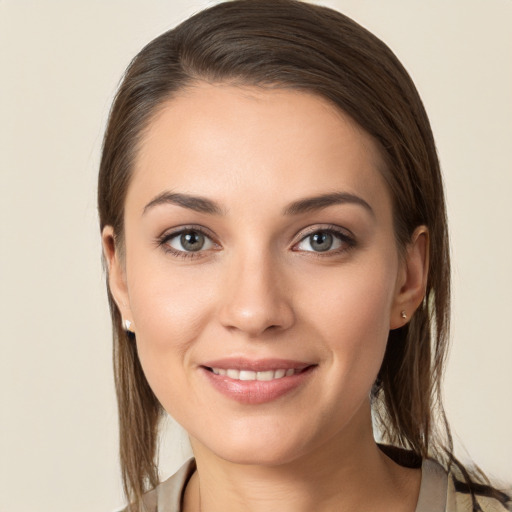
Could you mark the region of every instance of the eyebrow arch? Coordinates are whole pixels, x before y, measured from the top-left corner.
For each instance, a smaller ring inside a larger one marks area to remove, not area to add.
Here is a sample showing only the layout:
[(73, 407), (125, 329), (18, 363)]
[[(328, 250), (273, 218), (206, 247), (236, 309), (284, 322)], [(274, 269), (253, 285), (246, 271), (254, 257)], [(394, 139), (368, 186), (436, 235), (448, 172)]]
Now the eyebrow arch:
[[(288, 216), (301, 214), (341, 204), (355, 204), (361, 206), (374, 216), (374, 212), (370, 205), (363, 199), (353, 194), (341, 192), (335, 192), (302, 199), (291, 203), (283, 209), (283, 215)], [(202, 213), (217, 215), (223, 215), (225, 214), (221, 207), (212, 200), (202, 197), (181, 193), (163, 192), (150, 201), (144, 208), (143, 215), (149, 210), (157, 205), (168, 204), (176, 205)]]
[(168, 204), (176, 205), (202, 213), (217, 215), (223, 215), (224, 213), (218, 204), (211, 200), (203, 197), (190, 195), (181, 193), (165, 192), (157, 196), (148, 203), (144, 208), (143, 215), (149, 210), (157, 205)]
[(290, 204), (285, 208), (283, 214), (286, 215), (296, 215), (322, 209), (333, 205), (346, 204), (355, 204), (361, 206), (369, 212), (374, 217), (375, 213), (369, 204), (365, 200), (358, 196), (353, 194), (341, 192), (335, 192), (302, 199), (301, 199)]

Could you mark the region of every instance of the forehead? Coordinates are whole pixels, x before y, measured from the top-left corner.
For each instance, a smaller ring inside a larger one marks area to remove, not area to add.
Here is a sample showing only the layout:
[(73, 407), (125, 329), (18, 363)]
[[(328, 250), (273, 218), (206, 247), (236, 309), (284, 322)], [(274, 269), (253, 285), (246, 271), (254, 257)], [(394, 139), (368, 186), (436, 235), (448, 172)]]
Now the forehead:
[(249, 196), (257, 196), (268, 201), (285, 202), (299, 196), (340, 190), (351, 193), (364, 193), (369, 201), (389, 194), (381, 173), (384, 165), (375, 141), (349, 117), (326, 100), (316, 95), (287, 89), (269, 89), (228, 85), (199, 83), (184, 90), (164, 104), (154, 116), (143, 136), (136, 159), (127, 201), (135, 195), (140, 201), (151, 198), (165, 190), (175, 190), (213, 197), (222, 202), (236, 199), (241, 202)]

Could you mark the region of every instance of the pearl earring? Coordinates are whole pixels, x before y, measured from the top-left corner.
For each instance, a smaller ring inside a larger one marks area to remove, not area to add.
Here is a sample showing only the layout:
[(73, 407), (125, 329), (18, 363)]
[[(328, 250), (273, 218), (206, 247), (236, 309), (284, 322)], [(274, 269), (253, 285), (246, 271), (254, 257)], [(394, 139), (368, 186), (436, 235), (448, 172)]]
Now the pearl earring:
[(405, 311), (401, 311), (401, 316), (403, 319), (407, 319), (407, 315)]
[(123, 325), (125, 330), (131, 333), (134, 333), (133, 329), (131, 328), (132, 324), (132, 322), (128, 320), (124, 319), (126, 320), (123, 320)]

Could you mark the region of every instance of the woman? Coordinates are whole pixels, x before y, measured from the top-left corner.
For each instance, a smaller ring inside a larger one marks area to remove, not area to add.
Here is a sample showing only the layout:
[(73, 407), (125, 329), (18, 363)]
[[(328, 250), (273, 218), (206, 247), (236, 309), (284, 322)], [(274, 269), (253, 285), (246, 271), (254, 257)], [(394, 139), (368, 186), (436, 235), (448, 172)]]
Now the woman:
[[(510, 498), (467, 470), (453, 457), (449, 430), (443, 415), (439, 388), (446, 349), (449, 314), (449, 255), (442, 181), (429, 122), (413, 83), (392, 52), (374, 36), (336, 11), (290, 0), (241, 0), (213, 6), (151, 42), (131, 63), (114, 102), (105, 137), (99, 180), (99, 208), (114, 333), (114, 356), (121, 431), (121, 459), (125, 488), (133, 510), (185, 511), (248, 510), (387, 510), (398, 511), (505, 510)], [(168, 481), (159, 485), (155, 457), (158, 426), (165, 410), (188, 431), (195, 457)]]

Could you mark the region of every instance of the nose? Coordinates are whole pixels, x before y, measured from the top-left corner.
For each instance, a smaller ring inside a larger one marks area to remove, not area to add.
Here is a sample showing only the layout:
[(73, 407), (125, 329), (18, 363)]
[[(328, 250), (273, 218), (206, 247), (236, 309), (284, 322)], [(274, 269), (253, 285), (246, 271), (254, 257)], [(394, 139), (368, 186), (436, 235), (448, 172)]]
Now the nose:
[(227, 278), (223, 282), (219, 312), (219, 318), (222, 325), (229, 330), (242, 333), (249, 337), (254, 338), (267, 334), (280, 332), (290, 328), (295, 320), (289, 288), (286, 283), (284, 274), (273, 261), (270, 254), (261, 254), (251, 257), (240, 256), (232, 260), (226, 269)]

